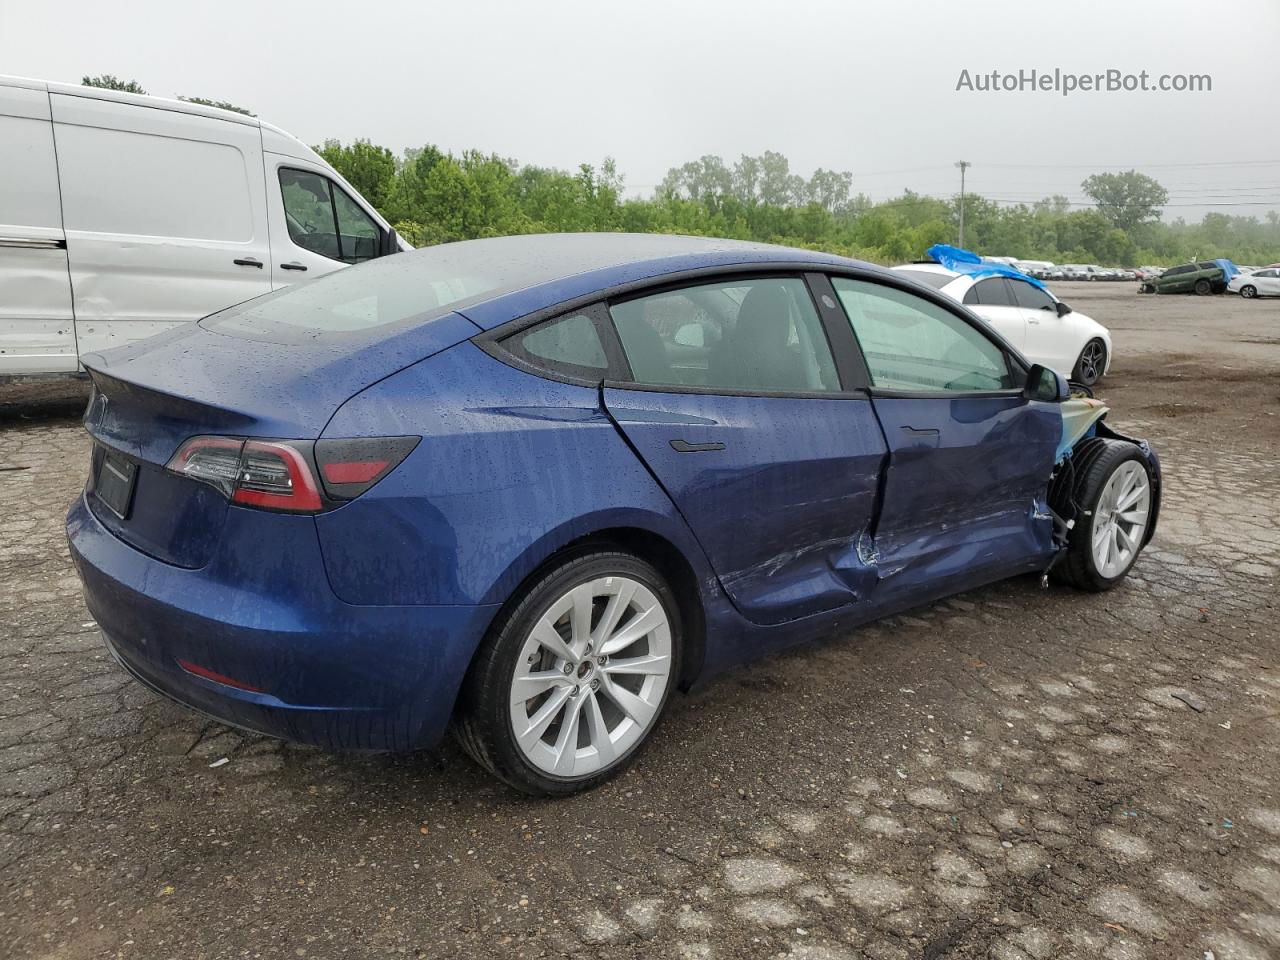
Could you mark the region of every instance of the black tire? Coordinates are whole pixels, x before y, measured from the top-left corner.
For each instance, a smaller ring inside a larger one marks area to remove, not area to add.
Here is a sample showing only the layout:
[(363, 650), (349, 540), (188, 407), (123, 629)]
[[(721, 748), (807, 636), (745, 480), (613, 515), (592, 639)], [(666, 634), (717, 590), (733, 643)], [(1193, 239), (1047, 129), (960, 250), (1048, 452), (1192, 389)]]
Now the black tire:
[(1155, 293), (1155, 287), (1150, 284), (1144, 284), (1140, 286), (1139, 291), (1141, 293), (1147, 294), (1151, 294)]
[[(562, 796), (594, 788), (622, 772), (633, 762), (660, 724), (679, 677), (682, 649), (681, 620), (677, 598), (660, 573), (649, 563), (631, 554), (597, 546), (585, 548), (540, 571), (516, 594), (491, 629), (472, 662), (463, 685), (453, 731), (461, 746), (480, 766), (519, 791), (534, 796)], [(611, 574), (637, 579), (654, 592), (666, 611), (671, 631), (672, 670), (656, 715), (642, 738), (609, 766), (593, 775), (577, 778), (558, 778), (536, 768), (521, 751), (512, 729), (508, 698), (517, 659), (529, 634), (548, 606), (575, 586)]]
[[(1106, 346), (1101, 339), (1095, 338), (1087, 342), (1078, 358), (1071, 379), (1086, 386), (1092, 387), (1101, 379), (1106, 368), (1108, 357)], [(1086, 363), (1086, 355), (1092, 350), (1100, 350), (1100, 359), (1093, 363)]]
[(1251, 285), (1246, 285), (1241, 288), (1240, 294), (1243, 298), (1252, 299), (1257, 297), (1257, 290), (1255, 286)]
[(1109, 590), (1125, 578), (1141, 551), (1141, 545), (1127, 566), (1115, 576), (1107, 577), (1099, 572), (1091, 549), (1099, 499), (1108, 479), (1120, 465), (1129, 461), (1138, 461), (1150, 479), (1150, 470), (1138, 447), (1130, 442), (1093, 436), (1077, 444), (1072, 455), (1051, 486), (1049, 501), (1055, 512), (1065, 518), (1074, 518), (1075, 524), (1069, 535), (1066, 555), (1059, 560), (1053, 571), (1054, 579), (1085, 591), (1098, 592)]
[(1197, 295), (1204, 296), (1209, 295), (1212, 290), (1212, 285), (1207, 279), (1201, 279), (1195, 283), (1194, 291)]

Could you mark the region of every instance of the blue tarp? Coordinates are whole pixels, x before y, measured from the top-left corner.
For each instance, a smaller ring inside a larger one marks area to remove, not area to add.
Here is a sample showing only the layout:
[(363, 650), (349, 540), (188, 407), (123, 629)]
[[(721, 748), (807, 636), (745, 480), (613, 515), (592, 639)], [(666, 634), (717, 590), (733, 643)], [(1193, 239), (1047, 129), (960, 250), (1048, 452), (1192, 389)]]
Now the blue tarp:
[(1221, 267), (1224, 273), (1224, 280), (1228, 282), (1240, 272), (1238, 267), (1230, 260), (1226, 259), (1216, 259), (1213, 262)]
[(969, 251), (945, 244), (935, 244), (926, 251), (926, 255), (945, 268), (960, 273), (976, 277), (985, 276), (1010, 276), (1026, 281), (1048, 292), (1048, 288), (1041, 281), (1004, 264), (985, 261), (980, 256)]

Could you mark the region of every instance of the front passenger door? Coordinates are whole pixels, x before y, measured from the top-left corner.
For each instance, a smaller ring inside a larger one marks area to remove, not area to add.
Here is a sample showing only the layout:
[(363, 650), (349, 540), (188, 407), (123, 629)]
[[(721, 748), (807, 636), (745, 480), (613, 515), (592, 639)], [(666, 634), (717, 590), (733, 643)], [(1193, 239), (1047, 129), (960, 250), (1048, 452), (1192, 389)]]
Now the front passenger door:
[(860, 346), (870, 378), (872, 400), (891, 454), (875, 533), (882, 592), (911, 592), (923, 582), (958, 589), (1042, 564), (1051, 553), (1051, 523), (1043, 502), (1063, 426), (1057, 405), (1028, 400), (1022, 393), (1023, 371), (1011, 364), (1007, 350), (968, 320), (940, 304), (886, 284), (835, 276), (831, 280)]

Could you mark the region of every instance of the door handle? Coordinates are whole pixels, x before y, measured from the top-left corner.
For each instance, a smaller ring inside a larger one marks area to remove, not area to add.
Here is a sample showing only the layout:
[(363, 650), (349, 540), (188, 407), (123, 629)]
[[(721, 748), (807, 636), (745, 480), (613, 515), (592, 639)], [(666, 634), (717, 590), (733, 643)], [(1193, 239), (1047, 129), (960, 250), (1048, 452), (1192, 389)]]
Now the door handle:
[(249, 258), (238, 258), (233, 260), (234, 265), (246, 266), (250, 266), (262, 269), (263, 265), (262, 261), (251, 257)]
[(306, 271), (309, 267), (297, 262), (289, 262), (280, 264), (281, 269), (301, 271)]
[(669, 441), (671, 447), (677, 452), (683, 453), (700, 452), (711, 452), (724, 450), (726, 445), (722, 442), (690, 443), (682, 439), (675, 439)]
[(912, 435), (936, 437), (941, 433), (938, 428), (917, 428), (905, 425), (900, 429)]

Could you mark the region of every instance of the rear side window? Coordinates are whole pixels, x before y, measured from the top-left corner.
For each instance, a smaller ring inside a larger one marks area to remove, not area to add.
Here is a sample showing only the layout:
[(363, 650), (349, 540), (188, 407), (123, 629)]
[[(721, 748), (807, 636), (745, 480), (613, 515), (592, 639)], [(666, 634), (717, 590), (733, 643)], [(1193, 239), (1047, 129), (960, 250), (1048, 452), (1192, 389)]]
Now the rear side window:
[(601, 321), (608, 322), (602, 307), (593, 307), (539, 324), (531, 329), (513, 336), (504, 341), (504, 345), (512, 354), (536, 366), (560, 373), (591, 378), (603, 378), (609, 366), (599, 329)]
[(1024, 308), (1051, 311), (1056, 311), (1056, 304), (1046, 292), (1030, 283), (1023, 281), (1010, 279), (1009, 284), (1014, 294), (1017, 305)]
[(855, 333), (875, 387), (913, 391), (993, 391), (1011, 389), (1016, 384), (1002, 349), (965, 321), (944, 308), (902, 290), (858, 280), (836, 277), (831, 280)]
[(979, 281), (966, 293), (963, 302), (968, 305), (978, 304), (989, 306), (1011, 306), (1016, 305), (1008, 289), (1008, 282), (1002, 277), (994, 277)]
[(800, 393), (836, 391), (840, 389), (834, 361), (820, 320), (803, 281), (797, 278), (737, 279), (665, 292), (613, 305), (610, 312), (636, 383), (740, 392), (777, 392)]
[(356, 263), (378, 256), (379, 231), (377, 225), (352, 198), (327, 178), (310, 172), (281, 167), (279, 177), (287, 227), (291, 241), (302, 248), (325, 257), (347, 263)]
[(1201, 270), (1208, 270), (1217, 269), (1218, 265), (1216, 263), (1209, 261), (1198, 263), (1198, 268)]

